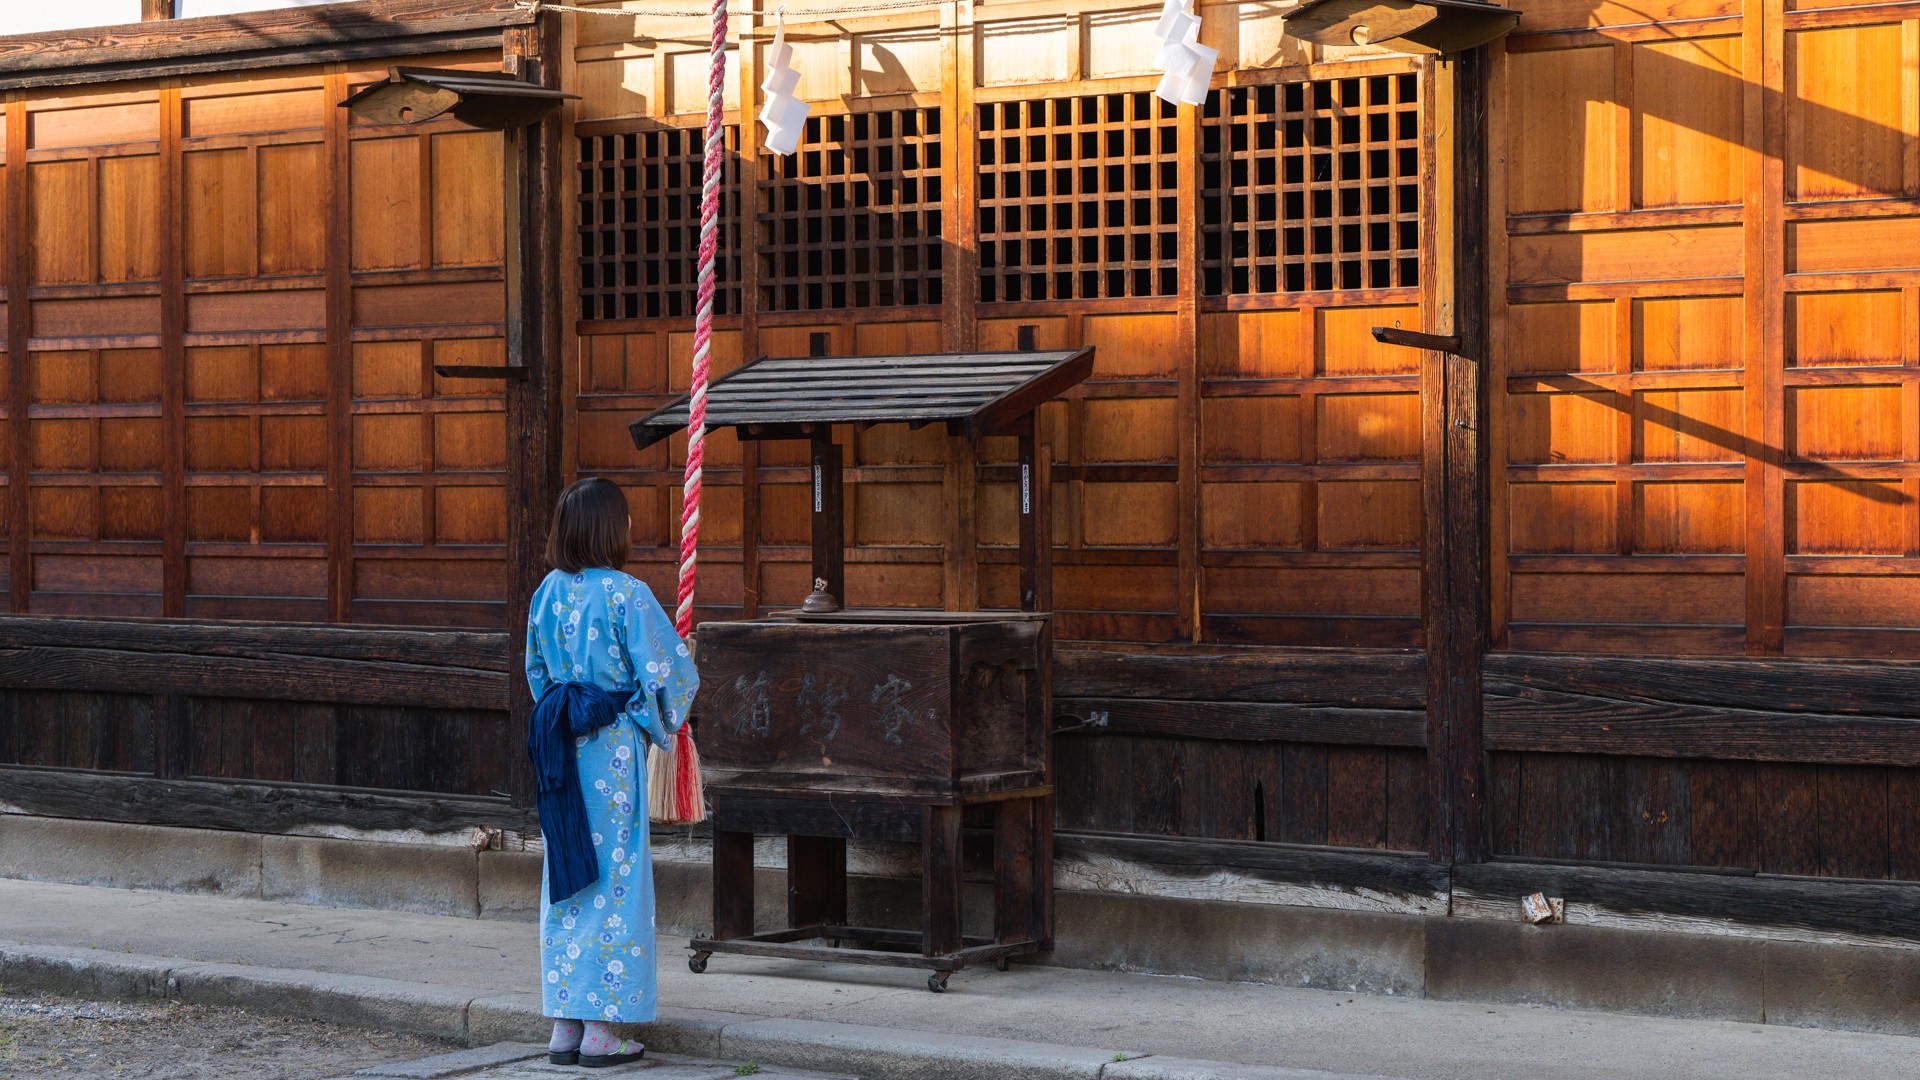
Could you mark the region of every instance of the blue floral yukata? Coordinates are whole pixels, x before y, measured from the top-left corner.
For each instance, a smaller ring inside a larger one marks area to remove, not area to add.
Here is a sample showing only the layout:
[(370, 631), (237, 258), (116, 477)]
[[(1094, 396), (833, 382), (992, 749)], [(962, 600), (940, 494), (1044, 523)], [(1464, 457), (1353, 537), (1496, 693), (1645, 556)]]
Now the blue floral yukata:
[[(688, 650), (646, 585), (617, 570), (596, 569), (576, 574), (550, 573), (536, 592), (530, 608), (526, 643), (527, 675), (536, 702), (551, 688), (567, 682), (591, 682), (612, 693), (634, 692), (614, 722), (575, 742), (576, 765), (600, 876), (595, 883), (563, 901), (545, 904), (541, 928), (542, 1013), (551, 1017), (632, 1023), (655, 1020), (657, 1001), (653, 879), (648, 843), (647, 742), (667, 748), (670, 735), (685, 722), (698, 679)], [(543, 869), (542, 900), (549, 895)]]

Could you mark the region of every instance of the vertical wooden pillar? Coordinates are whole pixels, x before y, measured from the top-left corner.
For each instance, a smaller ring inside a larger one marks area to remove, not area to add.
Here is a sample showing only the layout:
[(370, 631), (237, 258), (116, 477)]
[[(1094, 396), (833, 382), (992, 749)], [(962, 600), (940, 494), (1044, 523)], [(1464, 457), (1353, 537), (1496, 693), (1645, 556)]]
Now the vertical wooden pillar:
[(1482, 48), (1437, 61), (1433, 68), (1434, 162), (1430, 234), (1434, 239), (1428, 323), (1435, 334), (1460, 336), (1459, 353), (1429, 353), (1424, 369), (1423, 428), (1426, 579), (1428, 758), (1432, 802), (1430, 847), (1433, 858), (1443, 862), (1477, 862), (1486, 858), (1481, 663), (1487, 641), (1486, 504), (1485, 387), (1480, 366), (1487, 359), (1484, 241), (1486, 230), (1486, 50)]
[(788, 925), (795, 928), (814, 926), (845, 926), (848, 921), (848, 905), (846, 841), (840, 837), (795, 836), (787, 837), (788, 893)]
[(994, 849), (995, 897), (994, 938), (1001, 943), (1038, 937), (1036, 910), (1037, 880), (1035, 874), (1035, 799), (1008, 799), (994, 804)]
[[(352, 372), (351, 181), (350, 115), (346, 109), (332, 108), (325, 121), (325, 142), (328, 165), (321, 183), (327, 223), (325, 306), (327, 365), (327, 422), (330, 440), (328, 470), (328, 620), (337, 623), (348, 622), (352, 612), (353, 576)], [(341, 102), (351, 90), (346, 72), (331, 69), (325, 77), (326, 101)]]
[(1783, 652), (1786, 605), (1785, 445), (1787, 436), (1785, 385), (1787, 235), (1785, 213), (1788, 150), (1785, 0), (1766, 0), (1743, 18), (1744, 120), (1748, 148), (1744, 159), (1744, 338), (1743, 423), (1750, 449), (1744, 465), (1746, 653), (1775, 656)]
[(713, 914), (713, 937), (720, 939), (747, 937), (755, 932), (755, 903), (754, 836), (750, 834), (714, 828), (713, 837), (712, 906)]
[[(740, 291), (740, 358), (744, 364), (762, 356), (758, 336), (759, 293), (758, 224), (761, 128), (756, 118), (762, 105), (759, 86), (766, 48), (760, 37), (763, 17), (750, 9), (734, 17), (742, 21), (738, 50), (739, 87), (738, 94), (738, 168), (739, 229), (736, 235), (722, 229), (722, 245), (736, 245), (741, 254)], [(741, 535), (742, 617), (750, 620), (760, 615), (761, 599), (759, 442), (740, 439), (741, 460)], [(722, 200), (730, 194), (723, 184)]]
[(962, 808), (957, 805), (930, 805), (923, 808), (923, 905), (924, 919), (922, 953), (929, 956), (958, 951), (962, 946)]
[[(942, 349), (954, 353), (969, 353), (977, 347), (978, 250), (975, 181), (977, 174), (977, 113), (974, 60), (973, 0), (957, 0), (941, 7), (942, 61), (941, 115), (946, 179), (943, 186)], [(947, 526), (943, 573), (943, 594), (946, 610), (976, 610), (979, 606), (978, 521), (977, 484), (978, 448), (969, 438), (950, 436), (943, 488)]]
[(825, 582), (824, 591), (846, 605), (844, 571), (845, 545), (843, 450), (833, 439), (831, 426), (823, 425), (811, 436), (812, 497), (811, 530), (813, 580)]
[(154, 21), (171, 19), (176, 17), (176, 0), (142, 0), (142, 21)]
[(162, 614), (167, 617), (183, 617), (188, 578), (186, 556), (187, 511), (186, 506), (186, 350), (184, 342), (186, 311), (184, 290), (185, 166), (181, 143), (184, 104), (177, 86), (160, 91), (159, 166), (161, 179), (160, 244), (160, 272), (162, 387)]
[[(546, 568), (543, 555), (550, 515), (562, 477), (561, 320), (562, 245), (559, 194), (563, 187), (559, 116), (553, 115), (536, 124), (506, 133), (506, 194), (507, 364), (524, 369), (506, 381), (508, 629), (517, 630)], [(544, 12), (534, 24), (505, 30), (502, 50), (507, 68), (533, 84), (549, 85), (558, 78), (560, 37), (557, 12)], [(530, 805), (534, 791), (530, 766), (518, 748), (534, 704), (524, 679), (524, 633), (508, 632), (511, 721), (505, 751), (511, 766), (515, 803)]]
[(9, 464), (9, 610), (24, 613), (29, 607), (31, 584), (31, 531), (30, 506), (31, 455), (27, 414), (31, 396), (29, 342), (31, 307), (27, 293), (31, 270), (29, 219), (27, 144), (27, 116), (24, 102), (16, 100), (7, 105), (6, 154), (9, 170), (5, 193), (6, 235), (12, 239), (4, 256), (7, 288), (7, 333), (9, 414), (14, 434)]
[[(1199, 306), (1202, 287), (1199, 244), (1202, 227), (1200, 128), (1204, 106), (1180, 105), (1177, 116), (1177, 154), (1181, 166), (1177, 173), (1176, 200), (1178, 219), (1183, 223), (1177, 234), (1176, 264), (1177, 268), (1176, 339), (1170, 343), (1177, 377), (1177, 440), (1176, 449), (1178, 521), (1176, 530), (1178, 589), (1177, 627), (1181, 639), (1198, 643), (1202, 638), (1200, 545), (1199, 392)], [(1222, 87), (1211, 94), (1229, 92)]]

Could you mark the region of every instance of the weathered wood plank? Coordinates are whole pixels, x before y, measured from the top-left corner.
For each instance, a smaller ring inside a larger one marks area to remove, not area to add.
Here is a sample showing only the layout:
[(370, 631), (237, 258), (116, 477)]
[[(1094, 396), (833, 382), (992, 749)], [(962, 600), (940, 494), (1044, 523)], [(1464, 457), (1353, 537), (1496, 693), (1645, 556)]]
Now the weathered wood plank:
[[(227, 67), (239, 66), (230, 54), (357, 44), (467, 30), (503, 28), (532, 22), (537, 15), (519, 0), (375, 0), (310, 7), (293, 7), (170, 21), (161, 25), (131, 24), (10, 36), (0, 42), (0, 78), (74, 68), (107, 67), (118, 70), (189, 58), (228, 57)], [(112, 76), (95, 71), (87, 76), (90, 81)]]
[(1743, 762), (1700, 762), (1693, 762), (1689, 770), (1689, 823), (1693, 863), (1709, 866), (1753, 867), (1758, 865), (1761, 788), (1754, 764)]
[(1489, 698), (1486, 729), (1489, 748), (1504, 750), (1851, 764), (1920, 765), (1920, 719), (1905, 717), (1872, 717), (1807, 714), (1556, 693), (1536, 689), (1523, 700)]
[(1749, 708), (1764, 701), (1769, 712), (1920, 717), (1920, 661), (1874, 660), (1729, 659), (1543, 655), (1495, 653), (1485, 659), (1486, 685), (1490, 708), (1503, 707), (1505, 699), (1524, 699), (1528, 690), (1728, 708)]
[(1502, 654), (1488, 657), (1486, 672), (1486, 737), (1490, 749), (1847, 764), (1920, 765), (1920, 665), (1905, 662), (1841, 663), (1550, 657)]
[[(1829, 766), (1818, 769), (1817, 813), (1821, 876), (1852, 878), (1886, 878), (1889, 866), (1889, 826), (1887, 770), (1880, 768), (1853, 768)], [(1911, 828), (1911, 823), (1902, 823), (1902, 828)]]
[(1415, 856), (1318, 850), (1310, 847), (1225, 840), (1162, 839), (1141, 836), (1056, 833), (1056, 881), (1059, 888), (1080, 891), (1125, 891), (1184, 898), (1265, 903), (1297, 903), (1312, 906), (1439, 914), (1445, 912), (1449, 869)]
[(1057, 725), (1115, 734), (1163, 735), (1222, 740), (1279, 741), (1378, 746), (1422, 747), (1427, 739), (1423, 714), (1419, 711), (1309, 706), (1290, 704), (1106, 698), (1056, 698), (1054, 709)]
[(1741, 928), (1767, 928), (1794, 934), (1920, 941), (1920, 885), (1810, 881), (1751, 875), (1584, 867), (1509, 862), (1455, 866), (1452, 875), (1454, 913), (1471, 917), (1516, 918), (1521, 897), (1540, 890), (1567, 899), (1568, 922), (1627, 924), (1706, 933), (1740, 932)]
[(1419, 653), (1352, 650), (1292, 650), (1282, 653), (1260, 649), (1190, 651), (1164, 647), (1150, 652), (1064, 647), (1055, 650), (1054, 693), (1062, 698), (1146, 698), (1310, 704), (1329, 707), (1419, 710), (1425, 707), (1424, 664)]
[(503, 799), (431, 795), (414, 796), (295, 785), (159, 780), (73, 771), (0, 768), (0, 811), (110, 821), (281, 834), (308, 833), (331, 826), (357, 830), (438, 833), (465, 831), (479, 824), (529, 834), (538, 833), (532, 811), (516, 810)]
[(426, 630), (148, 619), (96, 619), (32, 616), (0, 616), (0, 649), (28, 647), (97, 648), (127, 651), (270, 659), (299, 656), (345, 660), (418, 662), (430, 653), (436, 664), (448, 668), (500, 672), (507, 671), (507, 634), (481, 631)]
[[(1182, 791), (1185, 779), (1182, 774), (1178, 742), (1163, 738), (1133, 738), (1132, 775), (1124, 781), (1130, 796), (1133, 832), (1155, 835), (1176, 835), (1181, 831)], [(1106, 784), (1121, 783), (1120, 778), (1094, 777), (1093, 782)]]
[(1810, 876), (1819, 873), (1819, 846), (1817, 800), (1817, 766), (1796, 764), (1768, 764), (1755, 767), (1761, 791), (1759, 803), (1759, 856), (1756, 868), (1762, 872)]
[(1327, 843), (1335, 846), (1361, 848), (1384, 848), (1387, 842), (1388, 784), (1387, 749), (1372, 747), (1334, 747), (1326, 749), (1327, 787)]
[(420, 663), (347, 661), (331, 658), (299, 657), (266, 658), (159, 653), (97, 648), (0, 647), (0, 683), (23, 689), (78, 690), (135, 693), (178, 693), (206, 697), (276, 698), (372, 705), (384, 704), (463, 709), (500, 709), (506, 704), (507, 678), (503, 673), (466, 670), (435, 664), (424, 654)]

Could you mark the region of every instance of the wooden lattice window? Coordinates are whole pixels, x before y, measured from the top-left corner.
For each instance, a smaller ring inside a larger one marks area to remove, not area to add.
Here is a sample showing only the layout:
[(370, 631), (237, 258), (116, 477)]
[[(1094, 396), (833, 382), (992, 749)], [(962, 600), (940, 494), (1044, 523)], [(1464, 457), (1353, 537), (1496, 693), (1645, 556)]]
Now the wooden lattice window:
[[(695, 314), (704, 133), (700, 128), (657, 127), (633, 132), (590, 135), (580, 138), (579, 281), (583, 320), (609, 320), (691, 316)], [(730, 151), (723, 190), (715, 309), (718, 314), (739, 313), (741, 268), (736, 241), (740, 222), (740, 164), (737, 154)], [(736, 124), (724, 128), (729, 151), (737, 150), (739, 131)]]
[(760, 310), (771, 312), (935, 304), (941, 301), (943, 164), (940, 111), (931, 107), (809, 117), (796, 154), (763, 156), (758, 195)]
[(1410, 287), (1418, 285), (1420, 173), (1420, 129), (1417, 75), (1406, 73), (1227, 88), (1210, 95), (1202, 125), (1203, 287), (1209, 296)]
[(1177, 294), (1178, 170), (1176, 108), (1141, 91), (986, 104), (979, 107), (978, 177), (981, 302), (1168, 296)]

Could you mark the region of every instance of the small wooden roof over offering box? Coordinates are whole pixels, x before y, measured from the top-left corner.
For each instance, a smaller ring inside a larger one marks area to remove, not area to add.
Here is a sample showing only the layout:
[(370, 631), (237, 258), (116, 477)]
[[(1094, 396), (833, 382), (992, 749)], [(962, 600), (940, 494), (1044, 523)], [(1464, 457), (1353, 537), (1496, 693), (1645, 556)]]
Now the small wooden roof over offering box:
[[(1092, 371), (1094, 350), (1090, 347), (1072, 351), (930, 354), (893, 356), (761, 358), (711, 382), (707, 397), (707, 427), (736, 427), (748, 438), (800, 438), (823, 424), (904, 422), (916, 426), (944, 422), (952, 432), (975, 439), (1002, 432), (1043, 403), (1085, 379)], [(643, 449), (687, 427), (689, 399), (684, 396), (629, 425), (636, 447)]]

